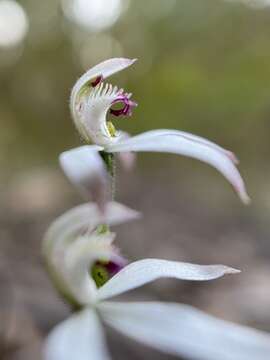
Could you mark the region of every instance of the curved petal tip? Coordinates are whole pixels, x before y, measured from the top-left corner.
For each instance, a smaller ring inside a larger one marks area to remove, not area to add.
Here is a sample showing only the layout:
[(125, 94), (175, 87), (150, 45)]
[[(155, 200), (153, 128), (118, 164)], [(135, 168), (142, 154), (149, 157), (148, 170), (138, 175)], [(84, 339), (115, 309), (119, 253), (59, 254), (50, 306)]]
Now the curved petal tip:
[(229, 267), (226, 267), (224, 273), (225, 274), (229, 274), (227, 275), (232, 274), (237, 274), (241, 273), (241, 270)]
[(243, 203), (243, 204), (248, 205), (251, 203), (251, 199), (248, 194), (246, 190), (244, 184), (243, 186), (238, 188), (239, 187), (235, 187), (235, 189), (240, 199)]
[(244, 182), (236, 166), (238, 160), (233, 153), (206, 139), (192, 134), (176, 130), (164, 129), (158, 129), (146, 132), (131, 138), (123, 138), (122, 140), (107, 147), (106, 151), (113, 152), (136, 152), (140, 151), (145, 152), (151, 151), (172, 153), (190, 157), (207, 163), (215, 168), (227, 179), (234, 189), (243, 203), (248, 204), (250, 203), (250, 199), (247, 193)]

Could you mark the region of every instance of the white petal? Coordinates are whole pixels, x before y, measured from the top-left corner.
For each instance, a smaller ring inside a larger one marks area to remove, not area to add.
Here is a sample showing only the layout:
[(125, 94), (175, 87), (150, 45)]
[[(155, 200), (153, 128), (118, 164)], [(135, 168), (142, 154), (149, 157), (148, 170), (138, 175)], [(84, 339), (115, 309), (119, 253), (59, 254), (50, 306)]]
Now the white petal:
[(238, 273), (240, 271), (223, 265), (201, 265), (156, 259), (145, 259), (143, 260), (137, 261), (130, 264), (125, 267), (100, 288), (98, 289), (97, 294), (98, 300), (103, 300), (118, 295), (131, 289), (133, 289), (160, 278), (169, 277), (184, 280), (193, 280), (202, 281), (215, 279), (221, 277), (226, 274)]
[(55, 327), (49, 335), (44, 347), (44, 360), (103, 360), (109, 360), (110, 358), (107, 349), (102, 327), (96, 313), (91, 309), (87, 309), (83, 311), (72, 316), (72, 317)]
[(87, 203), (73, 208), (56, 219), (51, 225), (45, 235), (43, 244), (44, 248), (44, 252), (48, 252), (54, 244), (55, 242), (59, 242), (59, 239), (63, 240), (68, 237), (69, 238), (77, 234), (87, 230), (90, 232), (92, 230), (98, 225), (102, 223), (109, 225), (118, 225), (133, 220), (137, 219), (141, 216), (139, 213), (117, 202), (111, 202), (107, 204), (105, 214), (101, 213), (95, 203)]
[(62, 153), (59, 158), (60, 164), (64, 172), (74, 186), (76, 186), (81, 193), (89, 200), (93, 200), (97, 203), (101, 210), (104, 210), (108, 189), (108, 176), (105, 165), (98, 151), (102, 150), (102, 148), (94, 145), (87, 145), (69, 150)]
[[(115, 58), (105, 61), (95, 66), (82, 75), (75, 84), (71, 92), (70, 107), (75, 125), (83, 138), (88, 141), (94, 138), (94, 142), (100, 144), (109, 140), (110, 137), (108, 131), (105, 118), (108, 105), (107, 101), (98, 105), (95, 101), (95, 106), (87, 107), (87, 115), (86, 113), (82, 116), (81, 112), (83, 104), (88, 101), (87, 99), (90, 93), (93, 88), (90, 82), (98, 78), (104, 79), (111, 75), (124, 69), (133, 64), (137, 59)], [(102, 90), (102, 85), (95, 88), (98, 93)], [(96, 112), (98, 106), (99, 110)], [(93, 94), (96, 94), (95, 90)]]
[(241, 199), (245, 203), (249, 203), (249, 198), (246, 191), (245, 186), (240, 174), (235, 165), (237, 161), (236, 157), (230, 152), (207, 140), (194, 135), (174, 130), (153, 130), (131, 138), (119, 142), (106, 147), (106, 151), (111, 152), (143, 151), (164, 152), (173, 153), (190, 157), (200, 160), (209, 164), (215, 168), (230, 182)]
[(73, 107), (75, 103), (77, 95), (83, 86), (90, 81), (100, 76), (104, 79), (132, 65), (137, 59), (119, 58), (114, 58), (103, 61), (90, 69), (79, 78), (75, 84), (72, 90), (71, 97), (71, 107)]
[[(126, 171), (130, 171), (134, 168), (136, 161), (136, 154), (133, 152), (120, 152), (116, 154), (122, 166)], [(126, 132), (122, 131), (118, 131), (118, 142), (121, 138), (121, 140), (128, 139), (130, 138), (130, 135)]]
[(185, 305), (170, 303), (149, 302), (133, 303), (111, 303), (107, 302), (99, 305), (100, 312), (104, 320), (111, 326), (123, 334), (152, 347), (164, 352), (189, 358), (195, 360), (265, 360), (269, 359), (270, 353), (270, 338), (269, 334), (253, 329), (217, 319), (189, 306)]
[(136, 162), (136, 154), (133, 152), (121, 152), (117, 154), (121, 164), (124, 169), (124, 170), (129, 171), (133, 170)]
[[(116, 202), (110, 202), (107, 206), (104, 214), (100, 212), (96, 204), (92, 203), (81, 205), (70, 210), (55, 220), (49, 228), (45, 235), (43, 242), (43, 254), (46, 261), (49, 272), (54, 283), (62, 295), (74, 301), (81, 301), (81, 296), (75, 292), (70, 279), (70, 273), (68, 265), (66, 262), (66, 254), (68, 249), (77, 238), (86, 232), (90, 233), (98, 225), (104, 223), (110, 225), (117, 225), (140, 217), (138, 213)], [(96, 286), (90, 277), (87, 277), (87, 282), (85, 286), (89, 299), (95, 298)], [(83, 302), (85, 302), (85, 295), (83, 295)]]
[(97, 290), (96, 284), (90, 274), (90, 270), (95, 262), (99, 260), (107, 261), (111, 261), (120, 265), (121, 266), (125, 264), (126, 262), (118, 253), (112, 243), (115, 236), (113, 233), (96, 234), (95, 232), (91, 234), (79, 237), (78, 239), (68, 246), (64, 255), (65, 279), (74, 298), (81, 304), (87, 305), (88, 304), (95, 303)]
[[(236, 164), (240, 163), (239, 162), (239, 161), (235, 155), (235, 154), (228, 150), (223, 148), (215, 143), (204, 138), (190, 133), (178, 130), (170, 129), (154, 129), (156, 130), (151, 130), (141, 134), (137, 135), (135, 138), (141, 140), (145, 138), (151, 138), (151, 136), (155, 137), (158, 136), (162, 136), (166, 135), (173, 136), (180, 136), (189, 140), (203, 144), (207, 145), (218, 150), (222, 152), (228, 157)], [(125, 139), (131, 138), (130, 137), (130, 136), (126, 136)], [(122, 137), (121, 140), (123, 139)]]

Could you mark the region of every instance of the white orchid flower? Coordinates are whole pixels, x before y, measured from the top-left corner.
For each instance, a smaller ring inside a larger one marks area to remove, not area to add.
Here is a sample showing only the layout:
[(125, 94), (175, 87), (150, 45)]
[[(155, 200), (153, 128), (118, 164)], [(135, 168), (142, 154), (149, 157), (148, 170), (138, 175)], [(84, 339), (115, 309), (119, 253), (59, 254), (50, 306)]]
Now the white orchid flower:
[[(72, 90), (70, 104), (73, 120), (80, 134), (88, 142), (96, 144), (88, 147), (89, 151), (102, 151), (106, 153), (118, 153), (143, 152), (164, 152), (182, 155), (194, 158), (210, 164), (220, 172), (231, 184), (243, 202), (248, 204), (249, 200), (242, 178), (236, 167), (237, 160), (233, 153), (223, 148), (212, 142), (198, 136), (181, 131), (164, 129), (152, 130), (133, 137), (128, 137), (122, 132), (115, 129), (111, 121), (108, 121), (107, 116), (108, 112), (115, 116), (130, 116), (132, 108), (137, 105), (131, 98), (132, 94), (108, 83), (103, 83), (106, 78), (128, 67), (134, 63), (137, 59), (115, 58), (105, 61), (95, 66), (86, 72), (83, 76), (79, 78)], [(123, 103), (122, 109), (115, 109), (114, 104)]]
[[(186, 305), (171, 303), (147, 302), (124, 302), (110, 301), (111, 298), (160, 278), (169, 277), (183, 280), (204, 281), (218, 278), (226, 274), (238, 273), (238, 270), (222, 265), (201, 265), (156, 259), (145, 259), (128, 264), (113, 245), (114, 235), (104, 226), (97, 225), (104, 220), (95, 204), (88, 203), (68, 211), (53, 223), (45, 236), (43, 252), (53, 280), (60, 292), (76, 311), (70, 318), (56, 326), (48, 336), (44, 349), (44, 360), (106, 360), (110, 359), (106, 344), (101, 321), (114, 328), (121, 333), (145, 344), (164, 352), (200, 360), (267, 360), (270, 352), (270, 337), (264, 333), (217, 319)], [(105, 216), (108, 224), (113, 225), (137, 218), (140, 214), (112, 201), (107, 205)]]

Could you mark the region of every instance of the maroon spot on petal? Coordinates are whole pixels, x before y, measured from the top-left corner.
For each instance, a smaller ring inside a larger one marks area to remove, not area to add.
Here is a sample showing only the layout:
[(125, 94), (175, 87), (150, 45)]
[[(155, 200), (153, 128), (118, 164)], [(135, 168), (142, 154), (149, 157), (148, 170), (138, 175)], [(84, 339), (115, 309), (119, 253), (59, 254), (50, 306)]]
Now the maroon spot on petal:
[(92, 82), (91, 83), (92, 87), (95, 87), (103, 81), (103, 76), (101, 75), (99, 76)]
[(123, 262), (122, 264), (111, 261), (105, 263), (101, 261), (97, 261), (96, 264), (97, 265), (99, 265), (105, 268), (108, 272), (110, 276), (111, 277), (120, 271), (125, 265)]

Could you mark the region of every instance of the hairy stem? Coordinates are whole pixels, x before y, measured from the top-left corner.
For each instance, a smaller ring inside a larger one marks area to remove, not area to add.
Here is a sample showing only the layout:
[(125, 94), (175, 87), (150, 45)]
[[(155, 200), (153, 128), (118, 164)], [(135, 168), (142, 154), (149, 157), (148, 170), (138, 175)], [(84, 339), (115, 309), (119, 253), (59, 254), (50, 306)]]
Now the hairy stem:
[(115, 187), (116, 173), (116, 165), (115, 156), (113, 153), (109, 153), (102, 151), (101, 150), (100, 154), (102, 158), (106, 165), (108, 172), (110, 176), (111, 190), (111, 198), (113, 201), (115, 197), (115, 193), (116, 189)]

